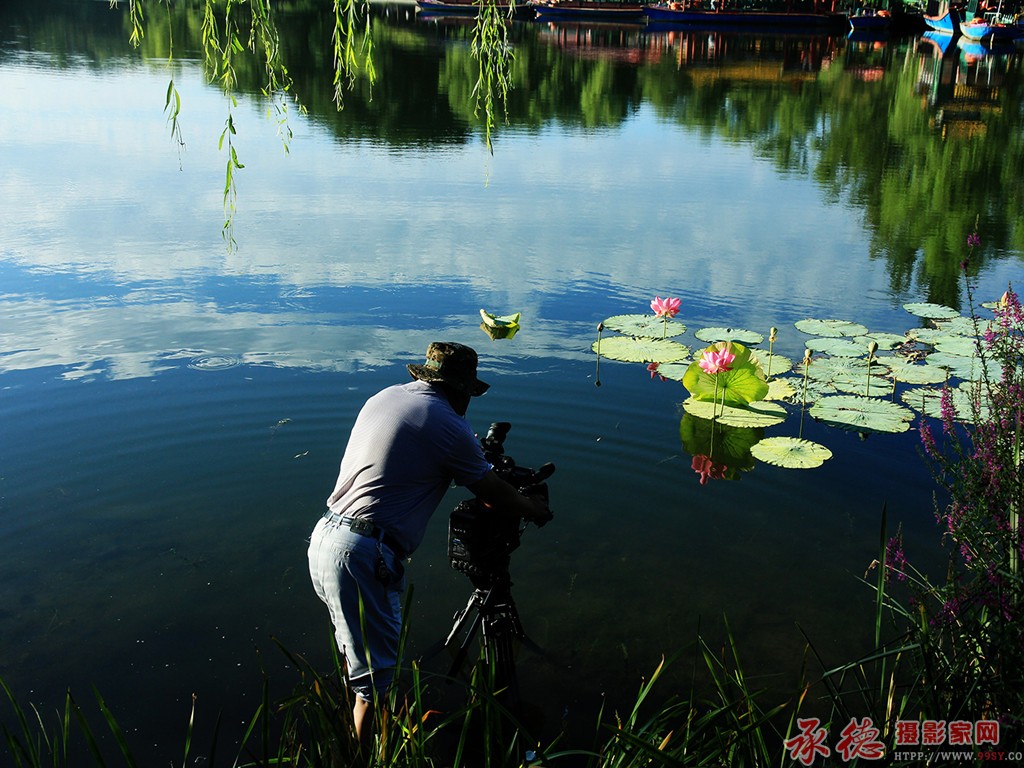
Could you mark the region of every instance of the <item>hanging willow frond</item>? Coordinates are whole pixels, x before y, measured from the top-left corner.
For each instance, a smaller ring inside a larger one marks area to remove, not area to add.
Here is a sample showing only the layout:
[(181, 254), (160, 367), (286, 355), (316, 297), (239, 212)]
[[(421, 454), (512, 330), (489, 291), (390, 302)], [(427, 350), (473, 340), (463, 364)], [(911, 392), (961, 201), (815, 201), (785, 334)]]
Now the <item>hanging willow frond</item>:
[(512, 87), (512, 66), (514, 62), (514, 54), (509, 35), (509, 22), (512, 12), (512, 2), (505, 9), (500, 0), (478, 0), (479, 6), (471, 49), (478, 62), (478, 77), (474, 92), (476, 96), (476, 114), (479, 118), (482, 109), (486, 147), (493, 153), (492, 137), (495, 125), (496, 108), (499, 100), (503, 112), (507, 110), (507, 96)]

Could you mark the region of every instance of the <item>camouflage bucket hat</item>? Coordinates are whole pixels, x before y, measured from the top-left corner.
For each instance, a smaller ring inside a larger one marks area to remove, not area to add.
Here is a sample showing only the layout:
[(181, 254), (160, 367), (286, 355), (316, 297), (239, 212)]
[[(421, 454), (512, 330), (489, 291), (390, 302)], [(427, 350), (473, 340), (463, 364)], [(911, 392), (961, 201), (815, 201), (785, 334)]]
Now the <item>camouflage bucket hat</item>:
[(490, 385), (477, 378), (478, 355), (471, 347), (453, 342), (432, 342), (427, 350), (425, 363), (421, 365), (409, 364), (407, 368), (412, 377), (421, 381), (445, 383), (471, 396), (478, 396), (487, 391)]

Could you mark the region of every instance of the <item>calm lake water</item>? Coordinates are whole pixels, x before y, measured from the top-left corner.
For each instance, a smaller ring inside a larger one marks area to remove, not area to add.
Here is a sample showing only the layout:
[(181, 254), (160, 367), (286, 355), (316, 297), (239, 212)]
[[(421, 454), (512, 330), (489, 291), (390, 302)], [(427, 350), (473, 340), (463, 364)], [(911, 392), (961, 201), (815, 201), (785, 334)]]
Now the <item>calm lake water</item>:
[[(971, 230), (983, 235), (970, 267), (980, 300), (994, 298), (1024, 274), (1020, 53), (942, 52), (928, 39), (764, 38), (678, 29), (513, 25), (515, 87), (489, 153), (471, 99), (475, 72), (465, 23), (418, 19), (409, 5), (375, 7), (374, 42), (380, 79), (371, 89), (360, 79), (339, 114), (332, 105), (329, 14), (317, 4), (295, 2), (281, 7), (282, 50), (305, 113), (289, 102), (284, 142), (277, 113), (258, 95), (259, 65), (240, 63), (237, 105), (206, 81), (199, 58), (198, 17), (157, 8), (140, 50), (130, 48), (124, 6), (39, 0), (5, 3), (0, 11), (0, 634), (0, 673), (20, 698), (50, 716), (68, 687), (85, 704), (97, 686), (149, 765), (179, 759), (193, 692), (203, 740), (222, 711), (226, 738), (236, 739), (258, 703), (262, 667), (282, 694), (295, 677), (271, 638), (327, 669), (330, 627), (306, 573), (305, 542), (331, 488), (349, 428), (363, 399), (406, 375), (434, 338), (474, 344), (491, 391), (468, 414), (481, 435), (492, 420), (513, 422), (506, 449), (523, 465), (554, 461), (551, 525), (527, 531), (511, 565), (525, 631), (551, 655), (521, 657), (522, 688), (547, 709), (550, 725), (588, 726), (602, 693), (621, 706), (665, 655), (690, 648), (699, 632), (718, 645), (730, 626), (748, 673), (781, 699), (797, 682), (806, 635), (831, 665), (870, 651), (872, 593), (860, 580), (877, 552), (882, 511), (905, 532), (909, 556), (930, 569), (941, 562), (929, 474), (916, 452), (916, 434), (859, 436), (803, 420), (802, 435), (832, 449), (834, 458), (816, 471), (784, 470), (760, 463), (734, 480), (701, 483), (680, 440), (682, 387), (650, 377), (642, 364), (595, 362), (596, 325), (609, 315), (648, 312), (653, 296), (680, 296), (687, 343), (705, 325), (781, 331), (774, 350), (799, 360), (807, 337), (792, 326), (801, 318), (839, 318), (896, 334), (921, 324), (902, 304), (925, 300), (966, 308), (959, 268)], [(472, 588), (445, 560), (446, 512), (466, 495), (453, 489), (408, 569), (414, 589), (412, 644), (421, 651), (444, 637)], [(230, 114), (240, 161), (232, 249), (222, 237), (225, 152), (217, 144)], [(479, 310), (523, 316), (515, 339), (493, 342), (479, 329)], [(163, 113), (170, 77), (182, 99), (180, 147)], [(684, 651), (660, 693), (686, 693), (692, 656)], [(769, 434), (798, 434), (799, 408)], [(168, 64), (167, 31), (174, 32), (174, 63)]]

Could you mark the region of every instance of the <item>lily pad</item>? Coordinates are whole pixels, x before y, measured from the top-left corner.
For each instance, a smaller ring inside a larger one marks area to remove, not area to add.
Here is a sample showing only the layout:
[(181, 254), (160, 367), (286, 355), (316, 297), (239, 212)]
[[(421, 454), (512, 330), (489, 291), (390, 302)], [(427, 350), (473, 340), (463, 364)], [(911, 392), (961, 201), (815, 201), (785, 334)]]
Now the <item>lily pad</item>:
[(722, 341), (733, 341), (745, 344), (758, 344), (762, 342), (764, 338), (762, 334), (752, 331), (742, 329), (721, 327), (710, 327), (701, 329), (695, 332), (695, 337), (702, 341), (710, 343)]
[(803, 378), (787, 377), (787, 381), (793, 386), (794, 394), (788, 398), (783, 398), (785, 402), (800, 406), (813, 403), (822, 398), (836, 393), (836, 389), (831, 384), (810, 379), (806, 380), (806, 386)]
[[(902, 394), (901, 399), (910, 407), (930, 417), (938, 419), (943, 418), (941, 401), (942, 395), (942, 388), (920, 387), (908, 390)], [(972, 422), (974, 413), (972, 403), (977, 395), (975, 384), (968, 384), (967, 389), (962, 386), (950, 389), (951, 405), (956, 420), (963, 422)], [(979, 404), (979, 417), (988, 418), (990, 410), (985, 397)]]
[(977, 339), (963, 336), (949, 336), (951, 337), (935, 342), (935, 349), (939, 352), (951, 355), (970, 358), (977, 353)]
[(965, 316), (958, 316), (951, 319), (944, 319), (937, 321), (937, 325), (945, 332), (971, 337), (978, 335), (983, 335), (986, 330), (994, 326), (993, 320), (977, 320), (977, 326), (973, 318)]
[(838, 356), (854, 358), (867, 356), (868, 350), (868, 341), (854, 340), (844, 338), (828, 337), (812, 339), (806, 342), (806, 347), (814, 352)]
[(490, 326), (497, 327), (505, 327), (518, 326), (521, 318), (521, 313), (516, 313), (511, 315), (499, 316), (488, 312), (481, 308), (479, 312), (483, 323)]
[(768, 378), (780, 376), (792, 370), (794, 364), (792, 360), (786, 356), (759, 351), (760, 352), (752, 352), (752, 358), (757, 360), (765, 374)]
[(900, 382), (913, 385), (936, 384), (944, 382), (947, 375), (945, 370), (938, 366), (913, 363), (906, 361), (892, 361), (887, 357), (890, 378), (894, 378)]
[(656, 373), (667, 379), (679, 382), (681, 383), (684, 375), (689, 366), (687, 362), (672, 362), (668, 363), (659, 364)]
[(933, 303), (923, 302), (903, 304), (905, 310), (918, 317), (929, 319), (948, 319), (956, 317), (960, 315), (959, 311), (950, 307)]
[(509, 325), (495, 325), (481, 322), (479, 327), (493, 340), (506, 339), (510, 339), (514, 337), (520, 329), (519, 324)]
[(612, 336), (596, 340), (590, 348), (605, 358), (625, 362), (666, 363), (684, 360), (690, 355), (690, 349), (684, 345), (667, 339), (654, 339), (642, 337), (620, 336)]
[(768, 381), (769, 390), (764, 399), (772, 401), (788, 401), (795, 396), (797, 392), (792, 383), (793, 379), (774, 378)]
[(630, 336), (659, 339), (676, 337), (685, 333), (686, 327), (683, 323), (670, 319), (666, 320), (652, 315), (634, 314), (611, 316), (602, 322), (606, 329)]
[(797, 329), (809, 335), (831, 337), (860, 336), (868, 333), (867, 327), (857, 323), (834, 319), (823, 320), (815, 319), (806, 319), (798, 321), (794, 324)]
[(787, 413), (786, 409), (781, 405), (765, 401), (760, 401), (745, 407), (718, 404), (717, 410), (712, 402), (698, 400), (692, 397), (683, 402), (684, 411), (704, 420), (714, 418), (720, 423), (729, 426), (745, 428), (767, 428), (781, 423), (785, 420)]
[(820, 399), (809, 411), (812, 417), (824, 423), (844, 429), (865, 432), (901, 433), (907, 430), (913, 417), (913, 412), (897, 404), (883, 400), (850, 395), (836, 395)]
[(908, 336), (882, 332), (874, 333), (873, 332), (866, 335), (865, 339), (868, 341), (874, 341), (878, 346), (878, 350), (888, 351), (896, 349), (909, 342)]
[(785, 468), (804, 469), (821, 466), (824, 462), (832, 457), (832, 452), (824, 446), (807, 440), (791, 437), (773, 437), (760, 441), (751, 448), (751, 454), (760, 461)]
[(935, 328), (922, 327), (911, 329), (907, 331), (907, 336), (911, 339), (926, 344), (933, 344), (937, 341), (958, 335), (942, 328)]
[(699, 360), (691, 363), (683, 379), (684, 386), (692, 396), (698, 399), (738, 405), (744, 405), (764, 398), (769, 390), (762, 370), (748, 348), (741, 344), (733, 342), (717, 342), (704, 351), (719, 351), (728, 349), (734, 356), (730, 369), (716, 374), (707, 374), (700, 366)]
[[(935, 352), (924, 358), (927, 364), (941, 367), (949, 371), (950, 375), (969, 381), (981, 380), (983, 368), (980, 358), (976, 357), (971, 358), (939, 352)], [(987, 369), (990, 377), (997, 378), (1001, 375), (1000, 365), (990, 358), (987, 362)]]
[[(866, 358), (831, 357), (833, 358), (815, 359), (813, 357), (808, 372), (808, 377), (826, 383), (831, 383), (836, 380), (851, 381), (871, 375), (882, 375), (888, 370), (882, 362), (874, 361), (869, 365)], [(801, 362), (797, 367), (797, 372), (802, 374), (804, 366)]]
[(853, 377), (836, 377), (829, 382), (835, 389), (841, 392), (865, 397), (880, 396), (888, 394), (892, 387), (891, 381), (883, 376), (873, 374)]

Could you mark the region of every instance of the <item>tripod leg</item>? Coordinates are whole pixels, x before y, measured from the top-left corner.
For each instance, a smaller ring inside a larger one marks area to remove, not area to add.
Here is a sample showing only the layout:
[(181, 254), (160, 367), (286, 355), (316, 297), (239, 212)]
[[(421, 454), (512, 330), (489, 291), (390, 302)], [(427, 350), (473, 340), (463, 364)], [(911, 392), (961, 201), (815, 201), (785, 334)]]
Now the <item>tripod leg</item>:
[(483, 623), (481, 642), (483, 649), (483, 663), (486, 668), (485, 672), (489, 677), (492, 690), (499, 701), (505, 706), (514, 711), (519, 701), (519, 688), (515, 662), (515, 643), (518, 638), (514, 616), (503, 613), (499, 615), (488, 617)]
[(459, 671), (464, 663), (474, 636), (481, 623), (479, 613), (472, 618), (464, 638), (457, 652), (449, 671), (449, 676), (452, 677)]
[(483, 607), (490, 601), (491, 592), (483, 593), (478, 589), (471, 596), (465, 608), (456, 615), (455, 623), (444, 644), (446, 648), (450, 646), (458, 635), (465, 630), (463, 640), (448, 673), (452, 678), (461, 668), (465, 661), (468, 651), (476, 632), (480, 625)]

